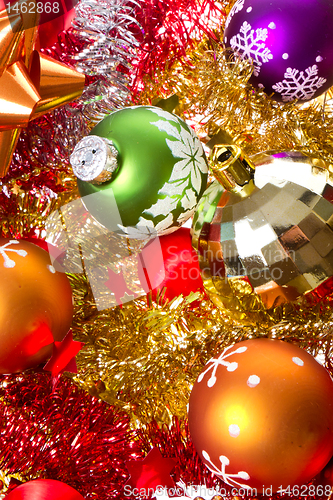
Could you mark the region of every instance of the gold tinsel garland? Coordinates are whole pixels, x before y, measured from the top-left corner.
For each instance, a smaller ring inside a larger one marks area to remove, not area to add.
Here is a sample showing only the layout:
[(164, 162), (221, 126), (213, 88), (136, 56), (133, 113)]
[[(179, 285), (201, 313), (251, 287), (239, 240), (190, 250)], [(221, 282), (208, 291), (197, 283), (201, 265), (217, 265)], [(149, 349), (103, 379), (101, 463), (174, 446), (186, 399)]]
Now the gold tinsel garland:
[[(136, 424), (148, 423), (152, 418), (169, 424), (172, 414), (184, 418), (192, 384), (208, 360), (233, 342), (263, 336), (295, 342), (315, 356), (320, 352), (328, 364), (331, 353), (332, 327), (333, 323), (329, 296), (324, 302), (310, 307), (305, 298), (297, 304), (288, 304), (267, 312), (260, 301), (246, 290), (242, 293), (230, 290), (230, 298), (234, 311), (238, 310), (237, 303), (248, 302), (248, 310), (252, 312), (252, 325), (243, 326), (212, 304), (207, 297), (200, 296), (198, 307), (193, 307), (190, 299), (179, 297), (166, 305), (150, 304), (143, 300), (137, 300), (120, 308), (98, 312), (91, 307), (90, 312), (76, 319), (76, 336), (87, 344), (78, 357), (81, 372), (73, 379), (94, 394), (127, 410)], [(333, 109), (329, 92), (325, 101), (321, 98), (301, 106), (291, 103), (282, 105), (273, 101), (263, 92), (252, 88), (248, 83), (252, 70), (250, 63), (233, 59), (223, 46), (203, 39), (188, 56), (188, 61), (168, 69), (162, 74), (146, 80), (145, 92), (141, 95), (139, 104), (150, 104), (157, 96), (166, 98), (174, 93), (180, 97), (180, 104), (175, 111), (193, 122), (201, 138), (206, 141), (220, 128), (226, 130), (250, 155), (269, 150), (281, 151), (296, 150), (323, 160), (328, 169), (333, 161), (333, 150), (331, 142), (333, 127)], [(83, 292), (87, 284), (82, 276), (73, 289), (88, 297), (89, 291)]]
[[(294, 102), (281, 104), (273, 100), (260, 89), (255, 89), (249, 82), (253, 69), (250, 61), (244, 61), (237, 59), (221, 44), (206, 40), (197, 43), (196, 49), (189, 54), (187, 63), (170, 68), (162, 75), (158, 75), (154, 80), (147, 78), (145, 91), (140, 102), (147, 104), (155, 97), (176, 94), (180, 97), (180, 105), (176, 111), (188, 119), (192, 120), (200, 137), (206, 140), (220, 129), (226, 130), (234, 139), (235, 143), (241, 146), (249, 156), (265, 151), (299, 151), (309, 156), (324, 160), (329, 169), (333, 163), (333, 93), (331, 89), (323, 96), (301, 105)], [(219, 39), (223, 40), (223, 30), (218, 35)]]
[[(256, 315), (252, 325), (241, 325), (212, 303), (206, 296), (196, 294), (187, 298), (181, 296), (164, 305), (141, 298), (120, 307), (98, 311), (85, 273), (69, 275), (75, 300), (75, 313), (73, 328), (75, 339), (85, 342), (85, 346), (77, 357), (80, 373), (72, 376), (73, 380), (92, 394), (126, 410), (131, 417), (134, 426), (146, 424), (154, 418), (159, 422), (170, 423), (173, 415), (184, 418), (192, 384), (208, 360), (234, 342), (263, 336), (295, 342), (313, 355), (322, 354), (328, 367), (332, 352), (333, 324), (331, 309), (332, 294), (311, 308), (307, 307), (305, 300), (296, 305), (288, 304), (268, 313), (244, 289), (244, 296), (231, 293), (230, 299), (237, 312), (237, 301), (248, 300)], [(189, 54), (187, 62), (170, 67), (161, 75), (156, 74), (154, 79), (147, 80), (144, 93), (140, 97), (139, 105), (151, 103), (156, 97), (167, 97), (176, 93), (181, 99), (177, 111), (194, 123), (200, 137), (205, 141), (220, 128), (225, 129), (250, 156), (266, 150), (285, 151), (296, 150), (323, 160), (329, 170), (333, 161), (333, 101), (330, 94), (300, 106), (294, 103), (280, 104), (273, 101), (261, 91), (253, 89), (248, 83), (252, 69), (250, 63), (232, 59), (223, 46), (205, 39), (197, 42), (197, 48)], [(24, 235), (37, 226), (42, 230), (51, 210), (76, 198), (74, 191), (55, 204), (32, 199), (28, 193), (14, 193), (17, 198), (17, 215), (2, 220), (2, 232), (5, 237)], [(86, 232), (76, 233), (76, 244), (83, 244)], [(224, 2), (227, 11), (234, 2)], [(99, 230), (89, 224), (88, 232)], [(77, 221), (71, 220), (72, 227), (77, 226)], [(223, 30), (217, 35), (223, 40)], [(17, 190), (13, 183), (9, 188)]]
[(74, 336), (87, 344), (77, 357), (79, 373), (72, 377), (74, 381), (94, 395), (125, 410), (131, 417), (134, 425), (146, 424), (153, 419), (169, 424), (173, 416), (184, 417), (192, 385), (207, 361), (232, 343), (252, 338), (266, 337), (294, 342), (315, 356), (320, 354), (328, 361), (332, 353), (333, 319), (329, 303), (317, 305), (308, 311), (289, 305), (280, 313), (285, 317), (279, 324), (248, 326), (241, 326), (227, 316), (202, 294), (197, 293), (184, 299), (181, 295), (169, 303), (162, 305), (139, 299), (123, 306), (98, 312), (94, 305), (89, 285), (85, 277), (76, 275), (71, 277), (77, 310), (74, 323)]
[[(134, 425), (146, 424), (153, 419), (169, 424), (173, 416), (184, 417), (192, 385), (207, 361), (234, 342), (263, 336), (294, 342), (314, 355), (321, 354), (330, 369), (329, 360), (332, 354), (333, 321), (331, 304), (333, 293), (324, 300), (310, 307), (305, 297), (299, 304), (288, 304), (267, 312), (258, 300), (256, 304), (244, 289), (244, 296), (237, 294), (231, 300), (237, 312), (237, 301), (249, 301), (248, 306), (255, 318), (252, 325), (241, 324), (213, 304), (205, 295), (197, 293), (185, 298), (181, 296), (166, 304), (161, 300), (157, 304), (148, 297), (109, 309), (97, 310), (92, 291), (85, 272), (69, 274), (74, 297), (75, 311), (73, 330), (75, 339), (86, 343), (77, 357), (79, 373), (71, 376), (75, 382), (91, 394), (125, 410), (130, 416)], [(27, 194), (19, 194), (21, 210), (11, 222), (4, 220), (2, 226), (4, 236), (24, 235), (37, 226), (44, 228), (52, 207), (37, 200), (33, 201)], [(87, 220), (80, 221), (75, 218), (67, 219), (71, 224), (70, 229), (77, 245), (85, 243), (87, 253), (93, 254), (102, 262), (108, 252), (104, 238), (99, 242), (100, 246), (95, 247), (97, 239), (92, 237), (98, 235), (101, 229), (97, 221)], [(73, 247), (68, 249), (68, 258), (72, 260)], [(66, 210), (62, 206), (62, 211), (66, 216)], [(126, 239), (122, 239), (126, 250)]]

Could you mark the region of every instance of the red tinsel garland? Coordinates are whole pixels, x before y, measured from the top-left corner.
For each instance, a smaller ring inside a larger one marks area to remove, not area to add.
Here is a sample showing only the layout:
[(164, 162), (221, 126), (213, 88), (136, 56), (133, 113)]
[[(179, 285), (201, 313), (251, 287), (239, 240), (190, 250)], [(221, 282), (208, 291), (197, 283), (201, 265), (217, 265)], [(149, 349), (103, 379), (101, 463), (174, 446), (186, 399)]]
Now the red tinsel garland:
[(2, 401), (0, 408), (0, 469), (8, 475), (19, 473), (24, 480), (35, 478), (57, 479), (75, 488), (87, 499), (120, 499), (122, 486), (130, 476), (124, 462), (144, 457), (134, 441), (134, 433), (130, 430), (128, 417), (101, 401), (80, 390), (63, 376), (53, 390), (50, 375), (43, 373), (33, 373), (22, 375), (2, 376), (0, 380), (0, 397)]
[[(164, 458), (170, 457), (177, 463), (171, 474), (179, 492), (186, 486), (195, 485), (225, 492), (231, 495), (230, 488), (208, 470), (201, 461), (190, 438), (187, 422), (181, 422), (175, 419), (170, 427), (160, 427), (154, 422), (136, 431), (130, 430), (128, 417), (114, 408), (82, 391), (69, 380), (62, 376), (53, 388), (51, 377), (46, 373), (36, 372), (0, 377), (0, 470), (8, 477), (18, 474), (23, 483), (35, 478), (55, 479), (70, 485), (82, 494), (85, 499), (111, 500), (123, 500), (132, 496), (128, 494), (124, 495), (124, 486), (129, 478), (126, 462), (133, 460), (142, 460), (152, 448), (158, 448)], [(12, 479), (9, 488), (9, 492), (18, 485), (19, 481)], [(321, 484), (325, 483), (323, 473), (316, 478)]]
[[(63, 376), (53, 389), (50, 375), (43, 373), (27, 373), (21, 375), (1, 376), (0, 383), (0, 468), (6, 475), (19, 474), (24, 482), (34, 478), (57, 479), (75, 488), (87, 499), (97, 498), (102, 500), (123, 498), (123, 486), (129, 478), (126, 461), (142, 459), (154, 447), (158, 448), (164, 457), (173, 457), (177, 465), (172, 474), (176, 483), (181, 480), (188, 485), (193, 484), (197, 485), (204, 484), (210, 487), (225, 486), (218, 478), (213, 476), (200, 460), (191, 441), (186, 422), (179, 422), (176, 418), (170, 428), (165, 427), (161, 428), (153, 421), (146, 429), (130, 430), (128, 417), (105, 403), (80, 390)], [(10, 491), (17, 485), (17, 480), (10, 483)]]
[(135, 16), (140, 25), (141, 31), (137, 31), (136, 35), (141, 44), (138, 58), (135, 65), (135, 78), (131, 89), (135, 97), (143, 88), (143, 80), (146, 75), (153, 79), (156, 72), (162, 72), (176, 63), (181, 61), (185, 63), (188, 50), (193, 47), (194, 32), (205, 34), (213, 39), (217, 39), (209, 26), (209, 19), (214, 16), (221, 16), (222, 12), (215, 0), (204, 0), (200, 3), (196, 0), (146, 0), (136, 11)]
[(175, 483), (181, 481), (187, 485), (204, 485), (208, 488), (219, 490), (225, 489), (227, 491), (232, 490), (216, 476), (213, 475), (204, 465), (195, 449), (190, 436), (187, 421), (179, 421), (176, 417), (169, 429), (165, 426), (161, 428), (156, 422), (151, 422), (146, 429), (139, 429), (137, 433), (140, 443), (140, 447), (146, 455), (152, 447), (157, 447), (161, 452), (164, 457), (169, 457), (175, 459), (176, 465), (172, 473)]

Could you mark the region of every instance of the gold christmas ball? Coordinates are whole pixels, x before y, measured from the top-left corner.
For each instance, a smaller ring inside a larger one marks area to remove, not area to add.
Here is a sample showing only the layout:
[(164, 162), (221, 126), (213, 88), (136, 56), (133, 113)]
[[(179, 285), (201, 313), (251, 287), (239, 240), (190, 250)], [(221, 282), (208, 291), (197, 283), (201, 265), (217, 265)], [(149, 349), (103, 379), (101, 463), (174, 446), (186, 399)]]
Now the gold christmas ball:
[(197, 451), (207, 467), (229, 485), (237, 488), (258, 490), (254, 495), (280, 492), (289, 487), (306, 485), (329, 461), (333, 453), (333, 383), (328, 372), (307, 352), (292, 344), (276, 340), (256, 339), (241, 342), (225, 349), (223, 353), (209, 361), (193, 386), (189, 403), (189, 426), (192, 439)]
[(62, 340), (71, 326), (73, 311), (72, 293), (69, 281), (65, 274), (57, 271), (51, 264), (49, 254), (41, 248), (29, 242), (17, 240), (0, 239), (0, 373), (16, 373), (37, 365), (47, 360), (51, 356), (53, 342)]
[[(230, 312), (235, 319), (242, 321), (264, 321), (264, 316), (254, 316), (256, 312), (275, 308), (285, 303), (293, 302), (321, 287), (326, 287), (326, 294), (332, 292), (333, 260), (333, 186), (327, 170), (318, 165), (318, 161), (296, 153), (282, 153), (273, 155), (259, 155), (254, 161), (255, 169), (254, 180), (239, 188), (239, 192), (228, 191), (216, 180), (208, 187), (200, 201), (193, 223), (193, 245), (198, 253), (204, 285), (214, 303)], [(282, 318), (276, 317), (277, 322)]]

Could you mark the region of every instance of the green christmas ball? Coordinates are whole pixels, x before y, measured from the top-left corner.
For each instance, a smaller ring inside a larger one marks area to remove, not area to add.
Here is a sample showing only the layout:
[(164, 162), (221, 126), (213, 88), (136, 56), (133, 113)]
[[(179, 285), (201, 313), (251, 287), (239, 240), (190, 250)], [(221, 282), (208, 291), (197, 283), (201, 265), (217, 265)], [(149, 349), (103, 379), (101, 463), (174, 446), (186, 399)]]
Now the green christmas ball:
[(153, 106), (134, 106), (113, 112), (101, 121), (76, 147), (70, 159), (73, 169), (78, 178), (78, 188), (84, 204), (93, 217), (108, 229), (133, 237), (145, 237), (150, 234), (161, 235), (173, 232), (193, 215), (197, 204), (207, 185), (208, 166), (202, 146), (194, 131), (178, 116)]

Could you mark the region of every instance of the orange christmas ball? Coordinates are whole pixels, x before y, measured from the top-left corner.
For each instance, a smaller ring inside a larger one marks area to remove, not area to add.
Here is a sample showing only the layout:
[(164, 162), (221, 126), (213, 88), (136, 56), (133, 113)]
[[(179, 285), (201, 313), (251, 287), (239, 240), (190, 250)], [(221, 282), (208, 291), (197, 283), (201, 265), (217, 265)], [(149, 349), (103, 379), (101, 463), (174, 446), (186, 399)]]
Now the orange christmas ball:
[(15, 373), (37, 365), (45, 361), (52, 353), (52, 345), (54, 341), (61, 341), (68, 331), (71, 325), (73, 313), (72, 293), (68, 278), (64, 273), (57, 272), (51, 264), (49, 255), (46, 251), (31, 243), (24, 241), (0, 239), (0, 373)]
[(297, 485), (304, 485), (324, 467), (333, 454), (333, 383), (328, 372), (310, 354), (294, 345), (276, 340), (256, 339), (242, 342), (227, 348), (221, 355), (209, 361), (193, 386), (189, 404), (189, 421), (190, 433), (197, 451), (208, 468), (228, 484), (238, 489), (256, 489), (258, 494), (269, 494)]

